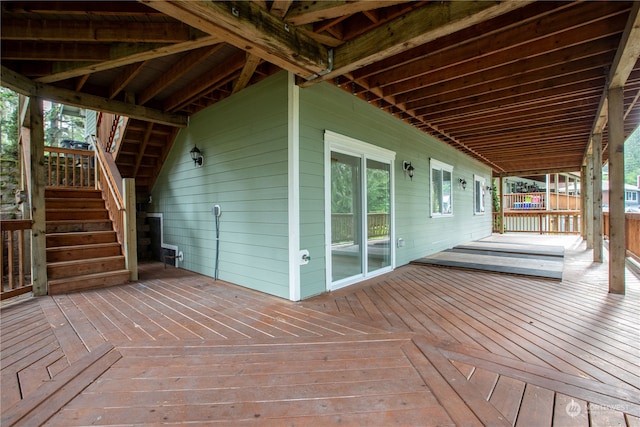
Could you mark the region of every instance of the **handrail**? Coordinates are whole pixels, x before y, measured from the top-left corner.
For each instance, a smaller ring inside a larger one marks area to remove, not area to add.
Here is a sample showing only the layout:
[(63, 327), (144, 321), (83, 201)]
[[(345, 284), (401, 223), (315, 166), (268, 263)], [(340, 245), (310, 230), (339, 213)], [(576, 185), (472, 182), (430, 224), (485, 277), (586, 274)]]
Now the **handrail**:
[(112, 156), (107, 155), (101, 141), (96, 137), (94, 143), (97, 161), (102, 175), (105, 179), (111, 193), (117, 206), (117, 210), (123, 210), (124, 208), (122, 182), (122, 178), (118, 169)]

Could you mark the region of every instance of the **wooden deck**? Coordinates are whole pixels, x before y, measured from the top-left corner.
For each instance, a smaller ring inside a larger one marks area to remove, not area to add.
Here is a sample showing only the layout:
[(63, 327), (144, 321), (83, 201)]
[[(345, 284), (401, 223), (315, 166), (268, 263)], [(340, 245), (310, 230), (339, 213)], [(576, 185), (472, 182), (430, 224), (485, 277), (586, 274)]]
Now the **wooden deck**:
[(639, 322), (640, 280), (628, 272), (626, 296), (608, 295), (606, 265), (593, 265), (583, 245), (567, 249), (563, 282), (411, 264), (369, 281), (299, 303), (292, 303), (178, 269), (164, 269), (162, 264), (141, 265), (139, 283), (100, 290), (26, 300), (2, 307), (1, 352), (2, 374), (2, 426), (145, 425), (174, 424), (214, 425), (418, 425), (613, 426), (640, 426), (640, 349)]

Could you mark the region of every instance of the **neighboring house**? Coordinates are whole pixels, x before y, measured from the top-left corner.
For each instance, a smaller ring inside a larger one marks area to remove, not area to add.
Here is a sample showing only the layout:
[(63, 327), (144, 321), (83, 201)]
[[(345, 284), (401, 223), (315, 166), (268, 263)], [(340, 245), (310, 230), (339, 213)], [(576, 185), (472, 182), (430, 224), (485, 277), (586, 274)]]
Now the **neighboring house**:
[[(638, 185), (634, 186), (629, 184), (625, 184), (625, 211), (630, 212), (640, 212), (640, 175), (638, 178)], [(608, 210), (609, 204), (609, 181), (603, 181), (602, 186), (602, 201), (603, 209)]]
[[(292, 300), (299, 300), (360, 281), (408, 263), (412, 260), (468, 241), (489, 236), (492, 230), (491, 197), (485, 186), (492, 181), (490, 168), (372, 105), (329, 84), (320, 84), (302, 90), (295, 86), (292, 75), (281, 72), (192, 116), (188, 127), (180, 131), (154, 186), (147, 211), (163, 220), (163, 243), (176, 246), (183, 254), (182, 268)], [(347, 216), (350, 229), (342, 239), (332, 238), (346, 215), (331, 212), (332, 199), (351, 207)], [(384, 188), (375, 192), (388, 208), (367, 213), (367, 194), (372, 194), (372, 177)], [(204, 155), (203, 166), (197, 166), (189, 155), (195, 145)], [(385, 222), (373, 236), (371, 220), (374, 214)], [(413, 177), (405, 170), (411, 162)], [(214, 215), (216, 204), (220, 211), (220, 218)]]

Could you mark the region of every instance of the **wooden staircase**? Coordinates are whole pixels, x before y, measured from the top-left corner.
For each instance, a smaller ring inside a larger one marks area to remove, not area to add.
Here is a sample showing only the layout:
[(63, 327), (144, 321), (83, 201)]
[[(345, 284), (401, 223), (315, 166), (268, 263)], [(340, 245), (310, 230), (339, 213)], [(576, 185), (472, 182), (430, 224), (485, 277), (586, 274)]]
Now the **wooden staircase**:
[(58, 294), (93, 288), (99, 288), (127, 283), (130, 276), (129, 271), (125, 269), (125, 259), (100, 191), (86, 188), (50, 188), (45, 189), (46, 215), (47, 269), (49, 294)]

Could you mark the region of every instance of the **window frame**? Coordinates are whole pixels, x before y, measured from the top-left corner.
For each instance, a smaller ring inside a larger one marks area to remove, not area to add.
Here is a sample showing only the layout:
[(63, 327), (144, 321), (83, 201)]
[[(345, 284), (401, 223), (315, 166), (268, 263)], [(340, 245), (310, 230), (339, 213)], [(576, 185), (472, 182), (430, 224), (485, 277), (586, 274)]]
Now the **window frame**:
[[(484, 176), (474, 175), (474, 200), (473, 204), (474, 208), (474, 215), (484, 215), (486, 211), (486, 197), (485, 199), (486, 191), (486, 180)], [(480, 193), (480, 211), (478, 208), (478, 190)]]
[[(453, 198), (453, 174), (454, 168), (453, 166), (436, 159), (430, 158), (430, 217), (435, 218), (446, 217), (450, 217), (454, 215)], [(433, 177), (434, 171), (440, 171), (440, 183), (441, 187), (439, 193), (442, 198), (439, 202), (441, 207), (440, 212), (434, 212), (434, 198), (437, 194), (434, 190), (434, 181)], [(450, 177), (449, 206), (449, 212), (443, 212), (444, 201), (445, 197), (444, 184), (444, 173), (445, 171), (449, 173)]]

